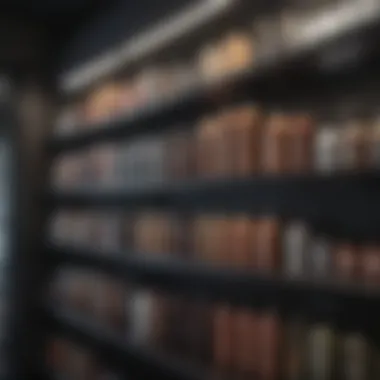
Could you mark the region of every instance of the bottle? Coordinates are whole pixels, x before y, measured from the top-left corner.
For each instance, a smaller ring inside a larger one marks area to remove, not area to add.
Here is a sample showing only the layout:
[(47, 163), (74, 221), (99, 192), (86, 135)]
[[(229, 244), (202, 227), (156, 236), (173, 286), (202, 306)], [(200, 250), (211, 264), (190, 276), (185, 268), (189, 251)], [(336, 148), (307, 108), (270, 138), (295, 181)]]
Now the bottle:
[(286, 320), (284, 337), (283, 354), (284, 380), (302, 380), (306, 378), (307, 372), (307, 326), (300, 318), (294, 317), (287, 321)]
[(282, 322), (277, 314), (274, 310), (266, 310), (260, 313), (259, 320), (257, 326), (258, 335), (257, 344), (259, 348), (257, 357), (258, 365), (258, 374), (260, 378), (268, 380), (276, 380), (280, 374), (281, 360), (281, 345), (283, 334), (283, 329)]
[(285, 227), (283, 237), (283, 269), (284, 273), (287, 277), (296, 278), (304, 277), (306, 273), (306, 268), (307, 258), (310, 254), (309, 250), (310, 246), (310, 235), (308, 230), (304, 223), (300, 222), (291, 222)]
[(352, 332), (350, 333), (345, 333), (342, 338), (341, 343), (341, 350), (340, 373), (342, 379), (347, 380), (369, 380), (369, 349), (365, 337), (359, 333)]
[(262, 163), (262, 169), (264, 173), (271, 173), (278, 174), (290, 171), (291, 165), (291, 141), (289, 131), (289, 120), (285, 114), (281, 113), (276, 113), (269, 116), (264, 131), (263, 140)]
[(314, 277), (320, 279), (327, 279), (331, 275), (332, 269), (332, 249), (331, 244), (328, 239), (323, 237), (315, 236), (311, 242), (310, 251), (308, 257), (309, 264), (308, 272)]
[(256, 267), (260, 272), (273, 274), (274, 273), (278, 273), (281, 267), (281, 246), (280, 242), (281, 236), (280, 224), (278, 220), (272, 217), (268, 217), (259, 220), (257, 224), (256, 244), (255, 248)]
[(356, 278), (358, 270), (358, 262), (357, 251), (356, 247), (351, 244), (345, 243), (336, 246), (333, 253), (334, 267), (334, 277), (341, 281), (352, 282)]
[(228, 155), (231, 157), (232, 165), (232, 175), (239, 177), (246, 177), (255, 173), (259, 170), (260, 162), (260, 156), (262, 128), (262, 121), (263, 119), (261, 111), (253, 105), (245, 105), (231, 109), (228, 116), (227, 136), (229, 147)]
[(309, 357), (308, 362), (308, 371), (310, 380), (334, 380), (335, 346), (335, 342), (336, 340), (334, 332), (328, 325), (316, 324), (310, 327), (308, 341), (308, 353)]

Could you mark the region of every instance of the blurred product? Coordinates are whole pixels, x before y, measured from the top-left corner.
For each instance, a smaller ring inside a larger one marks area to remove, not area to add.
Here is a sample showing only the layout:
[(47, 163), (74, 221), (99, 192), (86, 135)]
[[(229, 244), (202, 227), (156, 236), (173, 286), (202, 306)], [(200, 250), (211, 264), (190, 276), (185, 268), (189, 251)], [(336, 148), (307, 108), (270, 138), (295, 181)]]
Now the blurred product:
[(156, 186), (163, 184), (166, 176), (165, 171), (165, 153), (166, 144), (163, 138), (153, 136), (135, 141), (132, 143), (126, 143), (119, 146), (117, 162), (117, 172), (118, 184), (123, 188), (130, 188)]
[(185, 131), (177, 132), (177, 131), (167, 137), (167, 147), (165, 160), (166, 176), (169, 181), (183, 180), (188, 179), (193, 177), (195, 173), (195, 158), (196, 153), (194, 148), (195, 140), (190, 132)]
[(97, 376), (98, 369), (95, 361), (92, 354), (86, 351), (86, 350), (71, 343), (70, 343), (68, 351), (67, 360), (67, 364), (64, 369), (64, 376), (68, 378), (76, 378), (86, 380), (91, 380)]
[(253, 310), (237, 308), (234, 312), (234, 317), (232, 340), (233, 352), (232, 350), (233, 361), (232, 365), (235, 372), (243, 376), (250, 376), (254, 375), (258, 372), (259, 364), (258, 358), (261, 347), (257, 339), (259, 332), (259, 318), (257, 313)]
[(126, 80), (121, 80), (119, 90), (117, 95), (116, 112), (119, 115), (127, 115), (135, 110), (139, 109), (142, 105), (142, 95), (140, 94), (136, 79), (134, 78), (129, 78)]
[[(214, 346), (220, 339), (223, 340), (223, 332), (221, 337), (218, 328), (214, 324), (216, 306), (210, 305), (205, 301), (196, 300), (192, 302), (194, 319), (191, 330), (193, 334), (190, 343), (194, 357), (204, 364), (215, 363)], [(207, 216), (201, 216), (194, 221), (194, 249), (195, 259), (208, 264), (212, 265), (221, 244), (225, 243), (221, 235), (221, 226), (226, 221), (220, 220), (218, 229), (218, 219)]]
[[(135, 337), (136, 343), (147, 345), (152, 345), (159, 348), (165, 347), (169, 329), (167, 322), (169, 307), (167, 298), (153, 291), (144, 292), (137, 289), (132, 296), (132, 302), (129, 313), (131, 318), (129, 320), (130, 332), (138, 331), (139, 332)], [(168, 221), (165, 215), (153, 214), (142, 215), (136, 220), (134, 233), (135, 249), (148, 258), (151, 255), (157, 256), (166, 252), (170, 247), (170, 231)]]
[(211, 80), (219, 78), (223, 76), (224, 74), (222, 58), (222, 53), (219, 45), (215, 43), (209, 44), (202, 48), (199, 54), (199, 69), (202, 79), (207, 80)]
[(286, 322), (284, 337), (283, 354), (282, 360), (284, 365), (284, 380), (303, 380), (307, 375), (307, 325), (299, 318), (294, 318), (291, 320)]
[(92, 185), (97, 186), (100, 188), (115, 187), (116, 182), (116, 159), (117, 147), (107, 144), (90, 148), (88, 155), (89, 165), (90, 167), (87, 185)]
[(281, 248), (280, 223), (274, 218), (268, 218), (257, 221), (257, 225), (256, 244), (255, 248), (256, 264), (258, 270), (267, 273), (275, 273), (279, 271), (281, 267)]
[(334, 368), (335, 362), (334, 358), (336, 339), (334, 332), (329, 326), (323, 325), (315, 325), (310, 328), (308, 340), (309, 348), (308, 372), (309, 372), (308, 378), (311, 380), (331, 380), (335, 379)]
[(275, 173), (277, 174), (289, 171), (291, 166), (290, 149), (289, 120), (283, 113), (279, 113), (269, 115), (267, 123), (265, 127), (262, 158), (262, 167), (264, 172)]
[[(214, 362), (216, 370), (221, 372), (230, 371), (233, 367), (233, 336), (234, 314), (230, 305), (218, 305), (214, 307), (213, 322), (214, 329), (213, 333), (214, 339), (213, 351), (214, 357)], [(211, 234), (208, 238), (216, 241), (211, 247), (210, 253), (214, 263), (219, 266), (224, 266), (229, 267), (235, 264), (233, 252), (233, 241), (237, 244), (236, 236), (234, 241), (234, 220), (227, 218), (222, 218), (215, 221), (211, 226)], [(247, 232), (243, 221), (243, 225), (237, 226), (237, 232), (241, 233), (240, 228), (242, 227)]]
[(64, 135), (74, 133), (78, 125), (81, 120), (80, 119), (79, 111), (78, 107), (71, 105), (62, 110), (58, 115), (54, 132), (60, 135)]
[(377, 170), (380, 166), (380, 119), (376, 119), (373, 126), (371, 131), (369, 151), (370, 155), (371, 166)]
[(342, 151), (342, 169), (347, 170), (360, 170), (367, 169), (370, 165), (370, 157), (369, 142), (371, 137), (369, 128), (361, 122), (354, 123), (350, 123), (343, 131), (341, 137), (344, 148)]
[(116, 113), (118, 109), (118, 94), (121, 88), (115, 83), (110, 82), (103, 85), (94, 89), (88, 96), (85, 101), (84, 122), (89, 126), (93, 126), (98, 123), (102, 122), (113, 117)]
[(331, 276), (333, 259), (332, 258), (333, 252), (331, 243), (328, 239), (321, 237), (316, 236), (312, 238), (309, 253), (307, 254), (308, 266), (308, 274), (310, 273), (314, 277), (320, 279), (321, 281), (327, 279)]
[(261, 111), (256, 107), (252, 105), (244, 105), (226, 111), (223, 115), (223, 120), (225, 124), (225, 137), (227, 140), (227, 155), (231, 161), (229, 169), (231, 171), (230, 175), (242, 177), (249, 176), (258, 171), (260, 154), (263, 117)]
[(358, 271), (358, 255), (357, 248), (351, 244), (338, 244), (334, 249), (333, 255), (334, 265), (334, 277), (339, 280), (346, 281), (351, 281), (357, 277)]
[(215, 79), (249, 68), (253, 64), (255, 57), (255, 50), (252, 37), (247, 34), (240, 32), (232, 32), (221, 40), (210, 44), (201, 49), (199, 56), (199, 68), (202, 78), (206, 80)]
[(369, 372), (370, 368), (369, 355), (369, 348), (365, 339), (360, 333), (346, 333), (340, 340), (341, 347), (340, 348), (341, 352), (340, 353), (341, 357), (339, 362), (340, 366), (340, 378), (347, 380), (369, 380)]
[(256, 19), (253, 24), (253, 35), (256, 42), (256, 49), (258, 58), (264, 60), (269, 59), (273, 59), (282, 52), (285, 46), (284, 41), (284, 37), (281, 26), (281, 23), (278, 16), (273, 15), (269, 15), (267, 16), (262, 16)]
[(246, 34), (241, 32), (230, 32), (221, 43), (220, 46), (222, 56), (221, 57), (223, 65), (223, 70), (222, 74), (226, 75), (235, 72), (251, 67), (254, 61), (255, 55), (255, 51), (252, 36)]
[[(256, 373), (257, 369), (257, 364), (255, 358), (257, 351), (257, 344), (256, 340), (257, 332), (257, 316), (253, 310), (242, 308), (233, 308), (232, 313), (232, 322), (231, 354), (232, 358), (231, 368), (238, 373), (244, 375), (252, 375)], [(256, 255), (257, 223), (244, 216), (239, 216), (231, 220), (230, 236), (231, 242), (233, 263), (237, 268), (251, 270), (256, 267), (255, 253)]]
[(260, 349), (258, 351), (258, 373), (260, 378), (268, 380), (276, 380), (280, 374), (281, 352), (281, 345), (283, 334), (283, 327), (282, 322), (276, 314), (276, 312), (271, 310), (263, 312), (259, 315), (258, 330), (258, 344)]
[(292, 116), (290, 128), (292, 129), (292, 136), (291, 149), (289, 153), (292, 161), (291, 166), (291, 170), (294, 172), (307, 172), (311, 171), (313, 158), (312, 154), (314, 141), (315, 127), (314, 120), (307, 114), (300, 113)]
[(360, 263), (361, 279), (364, 284), (375, 286), (380, 286), (380, 246), (365, 246), (360, 249), (359, 256)]
[(285, 227), (283, 238), (283, 270), (286, 275), (293, 278), (306, 276), (307, 268), (307, 260), (310, 255), (310, 236), (309, 232), (304, 224), (300, 222), (293, 222)]
[(84, 154), (71, 154), (57, 159), (52, 167), (52, 178), (51, 176), (52, 185), (56, 188), (65, 189), (76, 188), (85, 183), (86, 173), (86, 158)]
[(213, 178), (226, 177), (231, 171), (231, 157), (228, 156), (228, 142), (226, 132), (226, 125), (223, 116), (215, 116), (217, 117), (208, 118), (201, 121), (198, 128), (197, 139), (197, 169), (198, 175), (202, 178)]
[(341, 156), (341, 152), (344, 146), (341, 140), (341, 130), (336, 127), (338, 126), (332, 126), (324, 125), (319, 128), (316, 133), (315, 143), (314, 150), (314, 162), (315, 170), (320, 173), (331, 173), (336, 171), (339, 169)]

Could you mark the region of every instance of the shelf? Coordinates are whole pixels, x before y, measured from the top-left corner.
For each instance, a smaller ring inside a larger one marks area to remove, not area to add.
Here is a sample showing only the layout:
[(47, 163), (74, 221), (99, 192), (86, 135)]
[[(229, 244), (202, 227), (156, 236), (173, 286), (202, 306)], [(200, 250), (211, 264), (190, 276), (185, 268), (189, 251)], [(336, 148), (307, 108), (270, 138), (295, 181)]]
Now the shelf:
[[(351, 2), (346, 7), (344, 11), (338, 13), (336, 9), (330, 16), (339, 17), (334, 28), (330, 27), (326, 29), (316, 27), (310, 31), (305, 30), (305, 37), (280, 54), (262, 58), (252, 68), (209, 83), (197, 83), (191, 88), (180, 94), (137, 110), (131, 113), (102, 122), (89, 128), (77, 128), (85, 131), (71, 135), (54, 137), (49, 145), (50, 152), (54, 153), (83, 147), (90, 144), (128, 138), (146, 133), (156, 133), (172, 128), (174, 123), (178, 125), (182, 122), (190, 123), (196, 121), (203, 113), (211, 111), (224, 101), (229, 102), (240, 94), (249, 92), (250, 96), (254, 91), (257, 97), (264, 96), (265, 86), (252, 89), (259, 82), (282, 73), (289, 76), (293, 70), (294, 88), (301, 72), (295, 69), (298, 63), (309, 60), (312, 66), (318, 66), (317, 61), (320, 65), (328, 60), (328, 52), (332, 50), (335, 61), (339, 55), (339, 44), (347, 41), (353, 46), (357, 40), (363, 41), (363, 36), (380, 24), (380, 5), (373, 1), (371, 6), (362, 6), (358, 9), (358, 4)], [(329, 15), (322, 15), (320, 20), (315, 20), (316, 25), (323, 25), (322, 21)], [(298, 81), (304, 86), (305, 77)], [(328, 80), (325, 85), (332, 81)]]
[(140, 60), (147, 56), (156, 54), (163, 49), (173, 44), (178, 40), (186, 39), (210, 23), (215, 24), (225, 14), (230, 12), (235, 7), (238, 1), (234, 0), (208, 0), (204, 1), (197, 1), (193, 4), (169, 19), (163, 20), (155, 26), (150, 28), (146, 31), (135, 36), (120, 46), (83, 65), (76, 69), (63, 74), (60, 78), (59, 82), (61, 90), (68, 94), (76, 93), (86, 88), (95, 82), (118, 71), (123, 67), (128, 67), (135, 62)]
[(211, 377), (197, 370), (192, 366), (182, 364), (177, 361), (159, 353), (154, 353), (149, 350), (127, 342), (119, 336), (122, 334), (116, 334), (109, 332), (101, 325), (92, 322), (86, 317), (73, 313), (65, 311), (51, 305), (47, 307), (47, 323), (51, 330), (68, 339), (90, 348), (100, 355), (103, 363), (110, 365), (116, 373), (120, 373), (126, 376), (141, 379), (152, 379), (157, 377), (168, 380), (205, 380)]
[(304, 279), (294, 280), (274, 275), (264, 275), (249, 271), (179, 260), (172, 257), (164, 256), (160, 259), (146, 258), (132, 252), (100, 252), (96, 250), (67, 246), (51, 245), (49, 252), (53, 262), (61, 268), (73, 266), (88, 270), (95, 270), (126, 281), (127, 284), (136, 284), (145, 288), (153, 288), (164, 293), (202, 300), (227, 303), (231, 305), (249, 307), (260, 310), (264, 308), (276, 309), (281, 315), (301, 315), (314, 322), (326, 321), (341, 328), (364, 329), (370, 328), (369, 320), (375, 320), (379, 317), (380, 309), (380, 293), (378, 289), (339, 283), (324, 279), (316, 280)]
[(54, 209), (63, 208), (86, 210), (91, 209), (119, 210), (123, 209), (127, 212), (142, 209), (156, 209), (168, 211), (174, 210), (198, 213), (230, 213), (243, 212), (254, 215), (275, 215), (287, 219), (300, 219), (308, 223), (318, 231), (339, 238), (348, 238), (352, 240), (379, 240), (380, 210), (379, 196), (380, 190), (380, 173), (374, 173), (321, 175), (316, 174), (279, 176), (265, 175), (247, 179), (196, 181), (190, 181), (158, 188), (115, 190), (97, 190), (93, 187), (87, 189), (68, 191), (49, 191), (46, 202)]
[(274, 11), (284, 6), (285, 0), (257, 0), (253, 2), (249, 0), (197, 0), (177, 14), (162, 20), (153, 26), (148, 26), (147, 30), (134, 36), (119, 46), (84, 64), (73, 70), (63, 73), (59, 79), (60, 89), (65, 96), (74, 96), (88, 90), (91, 86), (120, 72), (126, 71), (131, 72), (137, 67), (150, 66), (152, 62), (171, 61), (172, 52), (176, 51), (176, 56), (182, 56), (181, 53), (197, 50), (206, 36), (212, 39), (231, 27), (231, 22), (241, 28), (242, 18), (245, 19), (250, 15), (249, 23), (259, 15)]

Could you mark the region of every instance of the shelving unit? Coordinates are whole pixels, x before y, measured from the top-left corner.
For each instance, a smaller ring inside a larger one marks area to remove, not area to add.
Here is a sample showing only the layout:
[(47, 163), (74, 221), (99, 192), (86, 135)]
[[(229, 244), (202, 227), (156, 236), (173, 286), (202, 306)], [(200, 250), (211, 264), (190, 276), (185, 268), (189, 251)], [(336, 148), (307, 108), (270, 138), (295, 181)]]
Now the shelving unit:
[[(349, 2), (337, 13), (334, 8), (328, 16), (336, 21), (333, 28), (322, 28), (325, 15), (314, 21), (315, 31), (308, 30), (298, 42), (285, 51), (259, 60), (251, 68), (211, 82), (197, 82), (185, 91), (127, 114), (117, 116), (74, 134), (51, 136), (45, 147), (50, 160), (104, 142), (128, 141), (148, 134), (161, 135), (174, 128), (175, 123), (186, 122), (186, 128), (202, 116), (225, 105), (249, 99), (272, 103), (278, 102), (271, 91), (274, 80), (280, 80), (285, 94), (291, 82), (292, 100), (303, 96), (306, 89), (340, 93), (351, 77), (355, 83), (378, 75), (376, 68), (380, 55), (370, 37), (380, 31), (380, 3), (368, 1), (368, 7)], [(380, 239), (380, 176), (376, 169), (357, 173), (350, 172), (293, 174), (260, 174), (246, 178), (197, 179), (151, 187), (112, 189), (85, 187), (68, 190), (47, 187), (41, 195), (46, 214), (50, 215), (58, 210), (133, 211), (147, 209), (187, 212), (246, 213), (254, 216), (271, 215), (305, 221), (316, 231), (324, 236), (364, 243), (378, 243)], [(366, 333), (375, 344), (379, 343), (380, 291), (377, 287), (357, 286), (306, 278), (289, 279), (278, 274), (273, 276), (241, 269), (183, 261), (173, 258), (145, 259), (131, 253), (127, 258), (118, 250), (103, 251), (56, 242), (47, 237), (44, 246), (48, 275), (46, 282), (61, 268), (70, 267), (93, 270), (130, 284), (212, 304), (221, 303), (258, 310), (273, 308), (282, 316), (302, 315), (305, 320), (313, 322), (326, 322), (343, 331), (357, 330)], [(158, 377), (170, 380), (193, 380), (222, 377), (177, 361), (170, 357), (130, 342), (85, 317), (45, 299), (40, 310), (46, 330), (90, 348), (108, 366), (113, 368), (122, 378), (147, 379)], [(191, 16), (181, 15), (189, 21), (184, 35), (178, 36), (175, 20), (163, 34), (152, 40), (153, 31), (104, 57), (103, 64), (91, 63), (77, 72), (66, 75), (60, 82), (66, 98), (129, 65), (133, 65), (173, 43), (200, 27)], [(205, 2), (204, 17), (199, 21), (203, 26), (209, 18), (226, 17), (226, 13), (245, 2), (231, 1)], [(348, 65), (352, 55), (345, 56), (346, 41), (363, 48), (358, 61)], [(339, 78), (339, 87), (331, 83), (331, 78)], [(197, 15), (203, 8), (191, 11)]]

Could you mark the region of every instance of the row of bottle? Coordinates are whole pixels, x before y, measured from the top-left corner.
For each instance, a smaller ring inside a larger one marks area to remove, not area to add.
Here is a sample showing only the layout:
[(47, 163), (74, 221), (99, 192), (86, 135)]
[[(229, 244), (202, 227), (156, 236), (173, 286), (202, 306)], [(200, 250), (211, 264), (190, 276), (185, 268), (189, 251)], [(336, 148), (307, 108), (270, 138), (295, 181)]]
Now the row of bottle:
[[(272, 309), (255, 310), (181, 299), (140, 290), (132, 298), (135, 305), (135, 315), (129, 326), (132, 330), (126, 334), (116, 331), (121, 338), (139, 347), (143, 347), (157, 354), (207, 370), (214, 378), (252, 380), (258, 378), (264, 380), (302, 380), (306, 378), (313, 380), (370, 380), (378, 378), (380, 374), (380, 353), (377, 341), (358, 330), (339, 331), (324, 323), (310, 323), (300, 316), (294, 316), (283, 319)], [(89, 353), (60, 339), (52, 338), (49, 347), (48, 359), (56, 371), (74, 373), (76, 378), (82, 378), (78, 373), (82, 373), (83, 379), (95, 379), (106, 371)]]
[[(246, 14), (244, 18), (250, 20), (255, 18), (253, 25), (251, 21), (244, 22), (245, 26), (226, 31), (214, 40), (199, 43), (198, 50), (194, 52), (190, 58), (172, 60), (154, 64), (149, 67), (143, 67), (136, 73), (123, 78), (113, 78), (96, 86), (84, 97), (68, 105), (59, 113), (56, 125), (57, 133), (67, 133), (74, 132), (76, 128), (90, 128), (107, 119), (130, 113), (147, 105), (178, 94), (184, 91), (196, 82), (211, 80), (229, 75), (238, 71), (247, 69), (254, 66), (258, 58), (281, 51), (292, 45), (299, 37), (305, 27), (307, 20), (322, 18), (326, 13), (337, 10), (329, 5), (321, 7), (321, 2), (309, 2), (309, 7), (302, 6), (295, 4), (274, 14), (262, 17)], [(314, 13), (317, 8), (318, 12)]]
[[(362, 282), (372, 286), (380, 282), (380, 249), (375, 246), (357, 246), (342, 242), (334, 243), (322, 237), (314, 236), (304, 224), (297, 222), (285, 223), (273, 218), (251, 219), (245, 216), (225, 217), (205, 216), (194, 219), (162, 214), (148, 214), (131, 216), (121, 225), (121, 215), (66, 214), (59, 216), (53, 232), (56, 242), (89, 247), (112, 252), (117, 247), (126, 255), (137, 254), (153, 260), (171, 257), (182, 260), (195, 260), (212, 265), (233, 267), (267, 275), (310, 280), (314, 277), (315, 281), (335, 280), (343, 283)], [(280, 322), (272, 313), (263, 313), (263, 318), (256, 318), (259, 314), (222, 305), (211, 306), (207, 303), (187, 300), (125, 283), (94, 272), (70, 269), (61, 271), (53, 288), (53, 294), (56, 301), (83, 314), (122, 335), (129, 341), (191, 361), (210, 367), (216, 371), (230, 371), (246, 375), (262, 371), (263, 379), (276, 379), (281, 366), (272, 364), (275, 347), (279, 351), (280, 337), (270, 338), (274, 334), (279, 334)], [(251, 351), (257, 342), (251, 335), (268, 332), (268, 337), (259, 342), (260, 352), (268, 347), (268, 359), (260, 358), (262, 369), (258, 368)], [(316, 380), (332, 379), (336, 377), (319, 377), (315, 375)], [(227, 355), (241, 355), (241, 359), (234, 359)], [(240, 347), (231, 348), (232, 341)]]
[(185, 260), (205, 260), (218, 265), (238, 266), (249, 269), (278, 274), (293, 278), (317, 278), (359, 282), (365, 284), (380, 284), (380, 247), (375, 244), (358, 245), (347, 241), (334, 241), (314, 233), (306, 224), (300, 221), (283, 221), (275, 217), (252, 218), (246, 215), (200, 215), (182, 218), (178, 215), (167, 213), (158, 214), (150, 213), (122, 216), (82, 213), (62, 213), (57, 215), (52, 223), (52, 235), (55, 240), (73, 245), (86, 246), (113, 251), (122, 248), (137, 251), (145, 255), (178, 255)]
[(136, 140), (92, 147), (79, 153), (74, 153), (59, 157), (52, 168), (53, 183), (57, 186), (99, 185), (112, 187), (125, 186), (131, 187), (157, 185), (167, 182), (192, 178), (231, 178), (242, 177), (260, 173), (303, 173), (313, 171), (323, 173), (335, 172), (341, 170), (361, 170), (380, 167), (380, 125), (377, 120), (353, 119), (329, 124), (319, 123), (311, 116), (303, 112), (276, 112), (267, 114), (257, 107), (248, 105), (232, 108), (200, 121), (194, 130), (175, 131), (166, 135), (141, 137)]

